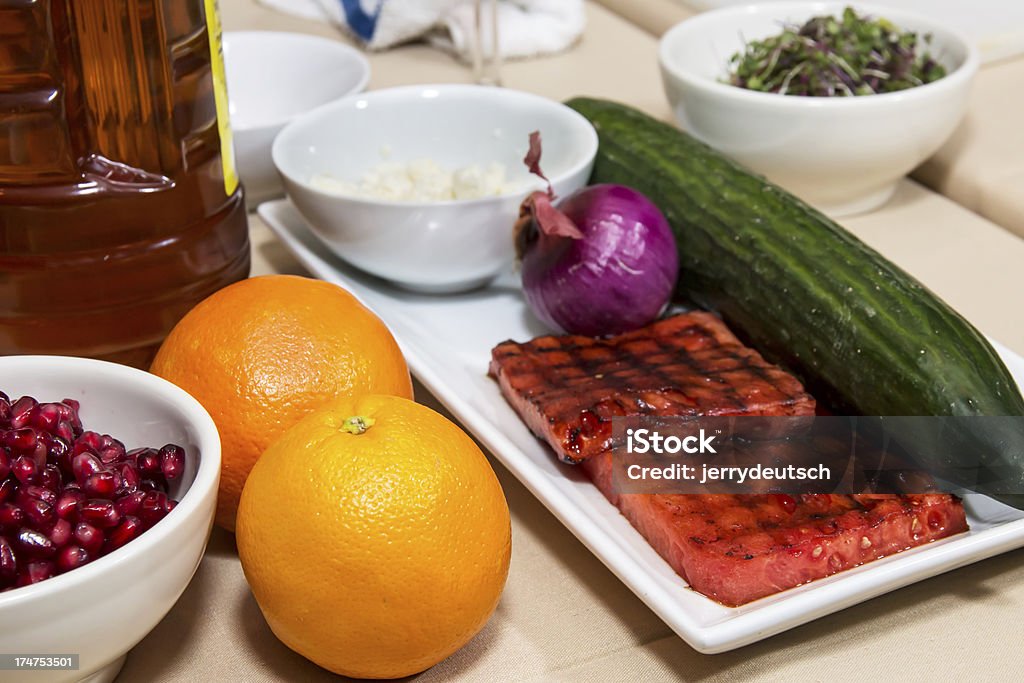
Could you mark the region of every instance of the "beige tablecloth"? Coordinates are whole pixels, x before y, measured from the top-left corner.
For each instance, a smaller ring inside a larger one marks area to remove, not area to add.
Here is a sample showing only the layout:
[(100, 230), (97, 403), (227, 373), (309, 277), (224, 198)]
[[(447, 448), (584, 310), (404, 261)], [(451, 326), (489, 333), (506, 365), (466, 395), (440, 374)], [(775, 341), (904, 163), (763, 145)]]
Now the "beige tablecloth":
[[(906, 680), (945, 679), (1020, 680), (1024, 675), (1019, 653), (1024, 643), (1019, 617), (1024, 613), (1024, 551), (1014, 552), (928, 580), (732, 653), (705, 657), (693, 651), (632, 594), (516, 480), (492, 458), (512, 511), (513, 553), (509, 581), (497, 611), (483, 632), (461, 651), (416, 679), (424, 681), (629, 680)], [(1015, 303), (1024, 287), (1024, 242), (941, 196), (907, 180), (886, 210), (850, 221), (850, 228), (923, 280), (988, 333), (1024, 353), (1024, 314)], [(131, 652), (119, 681), (323, 681), (332, 677), (282, 646), (270, 632), (246, 586), (230, 535), (216, 531), (195, 579), (169, 616)], [(655, 64), (655, 38), (600, 6), (590, 5), (588, 34), (576, 50), (560, 56), (507, 66), (507, 84), (561, 99), (578, 93), (615, 97), (667, 118)], [(442, 54), (417, 45), (371, 57), (374, 89), (402, 83), (470, 80), (466, 69)], [(275, 14), (244, 0), (221, 0), (226, 29), (274, 28), (336, 36), (332, 29)], [(255, 216), (251, 217), (255, 273), (304, 271)], [(419, 400), (439, 408), (420, 386)]]

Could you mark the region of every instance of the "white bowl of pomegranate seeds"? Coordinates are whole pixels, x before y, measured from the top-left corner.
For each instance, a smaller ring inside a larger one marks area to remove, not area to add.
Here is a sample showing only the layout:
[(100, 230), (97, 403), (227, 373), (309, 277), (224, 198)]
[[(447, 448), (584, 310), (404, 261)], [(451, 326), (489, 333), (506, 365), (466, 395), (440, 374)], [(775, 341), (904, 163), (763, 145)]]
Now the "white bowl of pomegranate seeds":
[[(118, 673), (126, 652), (144, 637), (167, 613), (189, 583), (203, 555), (213, 520), (220, 467), (220, 441), (213, 421), (197, 401), (171, 383), (140, 370), (101, 361), (53, 356), (0, 356), (0, 625), (0, 653), (78, 655), (78, 670), (46, 671), (47, 681), (109, 681)], [(4, 680), (41, 680), (38, 672), (4, 671)]]

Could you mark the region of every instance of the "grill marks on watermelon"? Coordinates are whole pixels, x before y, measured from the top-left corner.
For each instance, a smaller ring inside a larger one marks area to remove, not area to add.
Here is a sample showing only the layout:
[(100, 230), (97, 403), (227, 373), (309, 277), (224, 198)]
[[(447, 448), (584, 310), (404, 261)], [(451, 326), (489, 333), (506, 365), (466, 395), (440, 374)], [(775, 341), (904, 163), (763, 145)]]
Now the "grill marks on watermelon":
[(741, 343), (716, 316), (702, 311), (669, 317), (637, 331), (602, 339), (574, 336), (545, 336), (526, 343), (504, 342), (493, 349), (491, 369), (506, 398), (536, 435), (545, 440), (564, 462), (579, 463), (598, 488), (693, 589), (725, 605), (737, 606), (898, 552), (967, 530), (966, 515), (957, 497), (941, 494), (910, 496), (881, 495), (841, 496), (616, 494), (612, 489), (611, 418), (617, 416), (765, 415), (813, 415), (816, 404), (796, 379)]
[(814, 400), (794, 377), (765, 361), (757, 352), (743, 345), (718, 317), (706, 312), (692, 312), (663, 319), (639, 330), (607, 338), (595, 338), (573, 335), (540, 337), (526, 343), (504, 342), (493, 349), (491, 369), (505, 396), (535, 434), (546, 440), (565, 462), (578, 463), (611, 447), (611, 418), (634, 415), (653, 416), (814, 415)]
[(727, 606), (737, 606), (908, 549), (968, 530), (964, 510), (958, 498), (947, 494), (854, 496), (840, 495), (809, 495), (793, 497), (793, 505), (773, 495), (711, 495), (615, 494), (611, 488), (611, 452), (588, 459), (582, 466), (594, 483), (681, 577), (695, 590)]

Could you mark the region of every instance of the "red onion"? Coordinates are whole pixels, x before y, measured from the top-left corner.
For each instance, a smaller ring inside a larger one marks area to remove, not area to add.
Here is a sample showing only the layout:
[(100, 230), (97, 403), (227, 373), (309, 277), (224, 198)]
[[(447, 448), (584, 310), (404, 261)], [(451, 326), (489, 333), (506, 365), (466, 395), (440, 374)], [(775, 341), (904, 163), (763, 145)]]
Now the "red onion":
[[(655, 320), (665, 308), (673, 292), (678, 272), (678, 258), (674, 235), (661, 211), (642, 194), (626, 186), (605, 184), (584, 188), (562, 199), (556, 207), (552, 205), (550, 192), (536, 192), (524, 201), (516, 227), (516, 247), (522, 266), (522, 282), (526, 299), (534, 314), (545, 323), (562, 332), (594, 336), (619, 333), (639, 328)], [(525, 162), (539, 175), (539, 137), (531, 136), (531, 153)]]

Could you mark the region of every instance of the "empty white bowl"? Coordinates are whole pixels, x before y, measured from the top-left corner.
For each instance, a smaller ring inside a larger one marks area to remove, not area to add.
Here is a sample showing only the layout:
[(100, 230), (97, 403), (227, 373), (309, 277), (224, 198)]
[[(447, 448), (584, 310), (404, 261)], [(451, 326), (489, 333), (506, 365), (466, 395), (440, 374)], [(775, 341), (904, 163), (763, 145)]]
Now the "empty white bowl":
[(826, 14), (840, 15), (847, 2), (774, 2), (709, 11), (678, 24), (662, 37), (659, 56), (665, 90), (679, 123), (693, 135), (832, 215), (845, 215), (869, 210), (887, 201), (901, 178), (934, 153), (955, 129), (965, 112), (970, 84), (980, 62), (975, 47), (954, 31), (915, 14), (858, 3), (853, 6), (859, 13), (888, 18), (901, 29), (934, 36), (928, 50), (947, 68), (947, 76), (935, 82), (899, 92), (853, 97), (802, 97), (750, 91), (721, 82), (727, 76), (729, 58), (749, 42), (780, 33), (784, 24), (801, 24), (811, 17)]
[(369, 64), (359, 51), (338, 41), (304, 34), (266, 31), (249, 32), (225, 32), (223, 41), (230, 119), (234, 141), (236, 166), (250, 206), (282, 194), (283, 187), (271, 159), (271, 145), (276, 134), (294, 117), (338, 98), (362, 91), (369, 80)]
[[(393, 88), (345, 98), (294, 120), (278, 135), (273, 147), (273, 159), (284, 180), (287, 193), (316, 235), (343, 259), (361, 269), (412, 290), (435, 293), (462, 291), (483, 285), (513, 263), (513, 226), (523, 198), (543, 184), (528, 172), (523, 162), (530, 132), (540, 130), (543, 141), (542, 167), (560, 197), (582, 187), (589, 178), (597, 148), (597, 134), (589, 122), (575, 111), (555, 101), (532, 94), (500, 88), (464, 85), (434, 85)], [(339, 180), (357, 182), (366, 171), (384, 161), (406, 162), (427, 158), (450, 170), (496, 162), (505, 166), (507, 183), (512, 189), (502, 195), (466, 200), (404, 202), (362, 198), (320, 190), (310, 184), (312, 177), (323, 173)]]
[(130, 448), (176, 443), (186, 448), (186, 471), (169, 493), (180, 503), (163, 519), (128, 544), (86, 565), (39, 583), (0, 593), (0, 654), (70, 654), (79, 656), (78, 671), (2, 671), (3, 681), (110, 681), (120, 669), (126, 653), (160, 622), (186, 588), (201, 560), (212, 526), (220, 469), (220, 440), (212, 419), (196, 400), (169, 382), (140, 370), (102, 361), (56, 356), (0, 356), (0, 388), (13, 399), (26, 394), (44, 402), (73, 398), (81, 402), (80, 414), (85, 428), (110, 434)]

